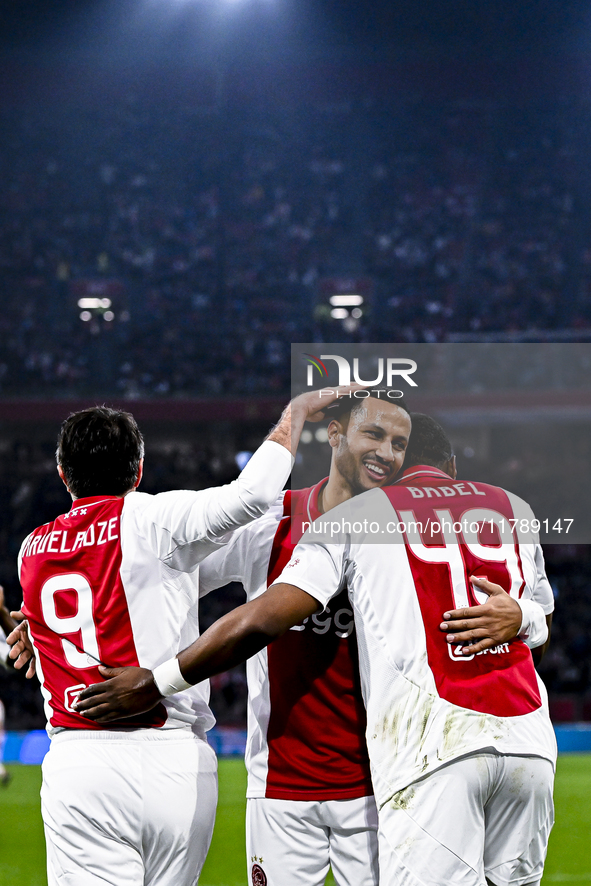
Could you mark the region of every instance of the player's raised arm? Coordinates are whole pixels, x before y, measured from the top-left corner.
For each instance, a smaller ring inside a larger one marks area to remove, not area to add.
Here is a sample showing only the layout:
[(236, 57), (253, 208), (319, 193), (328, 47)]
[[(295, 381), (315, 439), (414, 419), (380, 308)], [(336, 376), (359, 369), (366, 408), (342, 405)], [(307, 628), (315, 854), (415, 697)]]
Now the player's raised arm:
[(368, 385), (352, 384), (332, 389), (325, 388), (304, 393), (294, 398), (287, 406), (278, 423), (268, 436), (267, 440), (278, 443), (287, 448), (295, 458), (295, 455), (305, 421), (318, 422), (324, 418), (326, 408), (337, 400), (354, 396), (355, 392), (364, 389)]
[(250, 657), (290, 628), (319, 609), (319, 602), (300, 588), (286, 584), (275, 584), (257, 599), (238, 607), (217, 621), (194, 643), (176, 657), (152, 671), (142, 668), (100, 668), (102, 675), (108, 678), (104, 683), (91, 685), (81, 693), (76, 706), (78, 713), (100, 723), (106, 723), (150, 710), (165, 697), (187, 688), (207, 678), (230, 668)]
[[(291, 469), (303, 427), (306, 421), (317, 422), (324, 418), (326, 408), (337, 399), (351, 396), (363, 387), (357, 383), (339, 388), (315, 390), (299, 395), (288, 404), (280, 420), (247, 464), (237, 481), (227, 487), (226, 501), (221, 490), (218, 491), (219, 514), (214, 507), (210, 507), (211, 535), (216, 534), (216, 518), (219, 522), (219, 531), (224, 532), (230, 511), (237, 508), (232, 496), (238, 500), (239, 506), (251, 519), (265, 512), (284, 486)], [(291, 459), (282, 453), (284, 449), (291, 455)]]
[(289, 476), (300, 435), (305, 421), (320, 421), (328, 406), (341, 397), (351, 396), (364, 386), (353, 384), (340, 388), (312, 391), (294, 398), (286, 408), (278, 424), (252, 457), (238, 478), (230, 484), (197, 491), (179, 491), (158, 494), (138, 515), (138, 528), (144, 537), (148, 538), (157, 557), (175, 569), (190, 572), (209, 554), (227, 541), (227, 533), (247, 524), (264, 514), (279, 495)]

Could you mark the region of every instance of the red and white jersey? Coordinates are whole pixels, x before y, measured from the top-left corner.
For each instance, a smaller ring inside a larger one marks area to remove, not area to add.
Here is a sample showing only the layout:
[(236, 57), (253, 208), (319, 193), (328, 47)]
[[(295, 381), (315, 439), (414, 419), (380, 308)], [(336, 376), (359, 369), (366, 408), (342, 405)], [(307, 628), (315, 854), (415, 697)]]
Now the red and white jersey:
[[(483, 602), (483, 593), (478, 600), (469, 576), (483, 576), (502, 585), (511, 595), (535, 598), (551, 611), (551, 593), (544, 571), (537, 536), (530, 525), (534, 515), (524, 501), (506, 491), (482, 483), (457, 483), (436, 468), (408, 468), (398, 486), (369, 491), (330, 511), (331, 533), (337, 525), (345, 528), (334, 542), (309, 530), (278, 580), (301, 588), (326, 606), (346, 586), (355, 615), (363, 693), (367, 711), (367, 739), (374, 787), (379, 807), (388, 801), (395, 792), (452, 759), (489, 747), (508, 754), (533, 754), (555, 761), (556, 743), (547, 708), (546, 692), (534, 669), (530, 651), (520, 639), (466, 658), (457, 647), (449, 646), (439, 627), (444, 611)], [(375, 544), (376, 533), (388, 526), (389, 539)], [(351, 526), (358, 526), (359, 532), (352, 536)]]
[[(322, 614), (315, 615), (293, 628), (247, 662), (249, 698), (246, 758), (249, 798), (262, 797), (285, 800), (333, 800), (357, 798), (373, 794), (364, 735), (366, 722), (359, 681), (353, 613), (345, 590), (333, 599)], [(235, 532), (228, 546), (205, 559), (200, 568), (201, 593), (206, 593), (231, 581), (240, 581), (244, 586), (249, 600), (257, 597), (276, 579), (290, 558), (296, 541), (302, 535), (302, 522), (318, 518), (318, 494), (326, 480), (312, 488), (284, 493), (262, 518)]]
[[(228, 532), (259, 516), (276, 497), (288, 476), (292, 460), (288, 450), (267, 440), (238, 479), (226, 486), (198, 491), (176, 491), (153, 495), (133, 491), (124, 497), (100, 496), (77, 499), (69, 512), (40, 527), (25, 539), (18, 557), (24, 609), (37, 655), (37, 671), (40, 679), (50, 734), (59, 729), (104, 729), (76, 713), (72, 706), (83, 687), (100, 681), (98, 662), (112, 667), (137, 665), (152, 669), (174, 656), (198, 637), (198, 562), (227, 542)], [(164, 700), (146, 715), (121, 721), (121, 727), (191, 728), (202, 736), (215, 722), (208, 705), (209, 683), (205, 682)], [(263, 470), (263, 483), (257, 482)]]

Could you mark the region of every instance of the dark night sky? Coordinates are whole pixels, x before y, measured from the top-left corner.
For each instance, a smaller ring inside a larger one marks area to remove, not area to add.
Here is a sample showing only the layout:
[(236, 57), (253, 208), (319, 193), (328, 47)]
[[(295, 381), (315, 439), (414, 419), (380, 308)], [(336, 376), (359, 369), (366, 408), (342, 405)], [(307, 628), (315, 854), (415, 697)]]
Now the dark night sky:
[(0, 38), (5, 46), (41, 48), (61, 39), (76, 41), (83, 33), (100, 38), (102, 26), (115, 15), (143, 21), (138, 30), (158, 24), (159, 16), (175, 14), (179, 27), (191, 22), (197, 25), (215, 8), (230, 6), (249, 23), (264, 21), (271, 39), (274, 27), (303, 39), (316, 40), (325, 45), (375, 47), (395, 45), (409, 50), (455, 52), (486, 52), (499, 55), (536, 51), (586, 51), (591, 44), (591, 3), (578, 0), (494, 0), (423, 0), (419, 3), (397, 0), (374, 0), (370, 3), (353, 0), (0, 0)]

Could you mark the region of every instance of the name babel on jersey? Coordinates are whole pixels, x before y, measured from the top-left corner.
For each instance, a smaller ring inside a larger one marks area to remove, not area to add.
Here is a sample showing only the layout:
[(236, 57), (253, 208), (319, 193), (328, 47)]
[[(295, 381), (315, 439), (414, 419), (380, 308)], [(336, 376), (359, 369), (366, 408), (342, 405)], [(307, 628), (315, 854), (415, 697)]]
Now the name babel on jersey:
[(540, 546), (532, 526), (533, 514), (525, 502), (505, 490), (483, 484), (454, 483), (445, 473), (431, 467), (410, 468), (396, 486), (368, 492), (329, 512), (335, 526), (390, 526), (391, 535), (377, 544), (371, 531), (351, 534), (351, 529), (331, 539), (309, 530), (279, 579), (307, 591), (325, 606), (346, 585), (355, 616), (359, 648), (361, 679), (367, 710), (367, 738), (376, 795), (379, 805), (412, 781), (456, 757), (490, 746), (504, 753), (532, 753), (554, 760), (555, 740), (547, 712), (545, 690), (534, 669), (530, 649), (520, 640), (498, 646), (482, 654), (464, 656), (458, 647), (450, 647), (439, 627), (444, 611), (483, 603), (487, 596), (472, 587), (470, 576), (486, 577), (517, 598), (524, 596), (538, 600), (547, 612), (552, 610), (552, 596), (545, 574)]

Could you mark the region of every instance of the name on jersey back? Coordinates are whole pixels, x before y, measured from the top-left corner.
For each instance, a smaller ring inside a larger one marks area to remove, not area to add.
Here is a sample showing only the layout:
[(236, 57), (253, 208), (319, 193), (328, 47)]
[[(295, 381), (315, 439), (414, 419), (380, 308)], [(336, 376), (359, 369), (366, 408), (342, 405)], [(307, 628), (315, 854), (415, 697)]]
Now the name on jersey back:
[(79, 531), (73, 529), (61, 530), (54, 530), (41, 534), (30, 536), (26, 543), (22, 553), (22, 557), (45, 553), (64, 554), (72, 553), (84, 547), (104, 545), (119, 538), (118, 529), (119, 515), (110, 519), (90, 524), (86, 529)]

